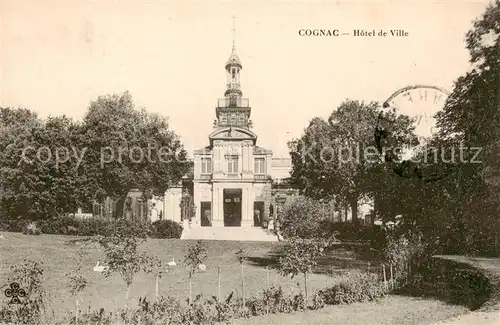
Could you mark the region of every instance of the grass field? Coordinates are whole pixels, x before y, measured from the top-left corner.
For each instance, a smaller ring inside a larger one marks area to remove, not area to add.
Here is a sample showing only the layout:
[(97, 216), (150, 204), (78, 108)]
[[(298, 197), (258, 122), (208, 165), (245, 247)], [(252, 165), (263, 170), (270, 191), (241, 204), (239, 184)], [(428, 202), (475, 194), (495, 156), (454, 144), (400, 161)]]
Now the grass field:
[[(20, 265), (25, 258), (44, 262), (45, 278), (44, 286), (50, 297), (50, 305), (60, 314), (73, 307), (73, 299), (66, 285), (68, 279), (65, 274), (75, 269), (78, 263), (78, 252), (81, 244), (70, 245), (66, 244), (76, 237), (47, 235), (31, 236), (14, 233), (3, 233), (6, 239), (0, 241), (0, 286), (6, 285), (11, 265)], [(275, 255), (282, 244), (279, 243), (237, 242), (221, 241), (205, 241), (208, 253), (205, 272), (195, 274), (193, 281), (193, 294), (217, 295), (217, 266), (221, 266), (221, 295), (224, 297), (234, 290), (236, 296), (240, 296), (240, 268), (234, 253), (242, 247), (250, 257), (245, 268), (246, 295), (259, 294), (267, 285), (267, 274), (264, 265), (275, 263)], [(99, 259), (102, 263), (104, 258), (98, 247), (88, 247), (86, 256), (83, 260), (84, 269), (82, 273), (92, 284), (81, 294), (82, 306), (101, 307), (110, 310), (124, 306), (125, 283), (117, 274), (107, 278), (91, 269)], [(160, 284), (160, 293), (184, 299), (188, 294), (187, 272), (181, 262), (191, 241), (153, 239), (144, 244), (144, 249), (165, 261), (169, 261), (174, 258), (178, 265), (162, 278)], [(132, 286), (130, 296), (129, 305), (135, 304), (139, 298), (145, 296), (154, 300), (155, 280), (152, 275), (139, 273)], [(269, 275), (269, 285), (281, 285), (285, 292), (300, 292), (297, 281), (302, 281), (301, 277), (293, 280), (281, 276), (271, 269)], [(353, 253), (338, 249), (335, 253), (336, 265), (331, 267), (337, 269), (350, 267), (356, 263), (363, 267), (366, 263), (356, 261)], [(334, 278), (324, 274), (315, 274), (309, 277), (308, 285), (310, 293), (334, 283)], [(326, 272), (327, 268), (320, 268), (320, 272)]]
[[(205, 272), (196, 274), (193, 279), (193, 294), (217, 295), (217, 266), (221, 266), (221, 294), (223, 298), (233, 291), (238, 298), (240, 294), (240, 268), (234, 253), (242, 247), (250, 257), (245, 266), (246, 296), (260, 294), (267, 285), (267, 278), (270, 285), (281, 285), (285, 293), (300, 292), (302, 285), (302, 278), (296, 279), (281, 276), (271, 269), (267, 274), (265, 266), (274, 264), (282, 243), (272, 243), (214, 241), (204, 241), (208, 252)], [(49, 307), (53, 309), (57, 316), (65, 316), (73, 307), (74, 300), (66, 285), (68, 279), (65, 274), (75, 269), (78, 263), (78, 251), (82, 244), (66, 244), (76, 237), (47, 235), (31, 236), (14, 233), (3, 233), (5, 239), (0, 241), (0, 286), (7, 285), (11, 265), (19, 265), (26, 259), (44, 262), (45, 277), (44, 286), (49, 296)], [(84, 267), (82, 274), (92, 283), (81, 295), (81, 308), (102, 308), (109, 311), (125, 306), (124, 294), (126, 289), (123, 281), (117, 274), (107, 278), (91, 269), (99, 259), (102, 263), (104, 259), (101, 251), (96, 247), (88, 247), (86, 256), (82, 260)], [(167, 262), (174, 258), (178, 265), (162, 278), (160, 284), (160, 294), (186, 299), (188, 293), (187, 274), (185, 267), (181, 263), (190, 241), (154, 239), (144, 244), (143, 249)], [(312, 293), (334, 283), (336, 279), (328, 273), (343, 272), (353, 268), (367, 268), (368, 263), (357, 258), (354, 253), (340, 248), (323, 260), (316, 273), (310, 276), (308, 282), (309, 292)], [(147, 296), (150, 300), (154, 300), (155, 280), (153, 276), (139, 273), (132, 286), (129, 301), (129, 306), (135, 305), (139, 298)], [(425, 302), (431, 309), (435, 308), (434, 314), (439, 318), (444, 312), (438, 312), (443, 306), (435, 302), (431, 303)], [(422, 306), (421, 302), (402, 297), (397, 297), (407, 304), (406, 308), (413, 306)], [(460, 308), (451, 306), (445, 313), (459, 313)], [(351, 312), (359, 313), (350, 307), (338, 307)], [(368, 307), (367, 314), (375, 312), (376, 308)], [(320, 316), (326, 312), (322, 311), (317, 314), (306, 313)], [(320, 324), (311, 319), (309, 323)], [(249, 320), (249, 324), (258, 324)], [(388, 312), (382, 308), (383, 314)], [(267, 324), (275, 323), (264, 321)]]
[[(232, 325), (306, 325), (412, 325), (425, 325), (438, 324), (445, 320), (468, 312), (467, 308), (461, 306), (451, 305), (435, 300), (414, 298), (399, 296), (390, 296), (377, 302), (363, 303), (357, 303), (349, 305), (331, 306), (315, 311), (308, 311), (300, 313), (281, 315), (267, 315), (232, 321)], [(463, 323), (463, 325), (477, 325), (472, 323)]]

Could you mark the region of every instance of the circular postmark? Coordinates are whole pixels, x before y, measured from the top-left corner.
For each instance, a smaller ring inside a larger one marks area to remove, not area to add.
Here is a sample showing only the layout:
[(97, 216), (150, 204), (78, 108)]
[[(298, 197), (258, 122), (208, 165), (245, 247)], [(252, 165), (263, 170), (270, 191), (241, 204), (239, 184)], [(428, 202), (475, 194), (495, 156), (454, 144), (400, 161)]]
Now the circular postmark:
[[(443, 108), (447, 98), (450, 92), (440, 87), (425, 85), (415, 85), (402, 88), (394, 92), (383, 104), (383, 110), (379, 113), (375, 129), (375, 142), (378, 150), (384, 157), (386, 163), (390, 163), (395, 174), (401, 177), (410, 178), (416, 178), (428, 182), (437, 181), (449, 175), (453, 172), (454, 168), (445, 164), (429, 164), (425, 161), (420, 161), (416, 158), (427, 156), (427, 150), (430, 149), (426, 146), (437, 130), (434, 115)], [(415, 128), (414, 132), (418, 140), (416, 144), (402, 148), (395, 149), (388, 145), (392, 135), (390, 131), (381, 124), (384, 113), (387, 109), (392, 109), (394, 113), (406, 115), (413, 119)]]

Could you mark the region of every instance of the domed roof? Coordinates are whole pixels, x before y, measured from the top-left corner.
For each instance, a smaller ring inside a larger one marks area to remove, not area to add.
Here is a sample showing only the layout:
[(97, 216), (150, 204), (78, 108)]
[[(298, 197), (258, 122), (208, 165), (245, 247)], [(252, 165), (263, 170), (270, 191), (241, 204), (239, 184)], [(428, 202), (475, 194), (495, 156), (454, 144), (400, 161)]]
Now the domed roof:
[(241, 70), (242, 66), (241, 62), (236, 52), (234, 46), (232, 52), (232, 53), (225, 66), (226, 69), (231, 66), (238, 66)]

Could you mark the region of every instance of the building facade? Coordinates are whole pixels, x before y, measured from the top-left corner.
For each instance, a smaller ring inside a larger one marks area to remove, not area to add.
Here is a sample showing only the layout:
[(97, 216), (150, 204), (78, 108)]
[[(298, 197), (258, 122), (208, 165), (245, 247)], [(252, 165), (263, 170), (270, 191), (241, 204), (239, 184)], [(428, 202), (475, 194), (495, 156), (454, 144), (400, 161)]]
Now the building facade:
[(227, 87), (223, 98), (218, 100), (215, 110), (216, 118), (213, 123), (213, 131), (208, 137), (208, 146), (194, 151), (193, 198), (195, 209), (195, 215), (191, 222), (191, 227), (263, 227), (269, 218), (272, 181), (270, 173), (272, 158), (272, 151), (258, 146), (257, 141), (257, 135), (252, 131), (251, 110), (249, 99), (244, 97), (240, 85), (240, 79), (242, 68), (241, 62), (233, 46), (231, 55), (225, 66), (227, 78)]

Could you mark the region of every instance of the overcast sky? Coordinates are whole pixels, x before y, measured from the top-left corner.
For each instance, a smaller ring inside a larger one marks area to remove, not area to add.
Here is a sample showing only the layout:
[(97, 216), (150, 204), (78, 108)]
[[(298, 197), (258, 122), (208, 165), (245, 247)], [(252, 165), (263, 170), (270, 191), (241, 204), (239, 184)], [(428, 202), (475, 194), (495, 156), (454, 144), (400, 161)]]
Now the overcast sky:
[[(450, 2), (396, 2), (360, 3), (336, 1), (331, 4), (275, 1), (274, 3), (259, 1), (233, 3), (218, 1), (191, 2), (187, 1), (127, 1), (117, 4), (106, 1), (93, 2), (75, 1), (0, 1), (0, 73), (0, 97), (2, 106), (24, 106), (37, 112), (42, 116), (66, 114), (77, 119), (81, 119), (91, 100), (102, 94), (130, 91), (136, 104), (169, 117), (171, 126), (180, 136), (188, 150), (207, 145), (215, 116), (215, 104), (225, 91), (225, 74), (224, 65), (230, 54), (232, 43), (232, 17), (236, 16), (236, 48), (243, 65), (241, 80), (244, 97), (250, 98), (254, 128), (261, 146), (274, 150), (276, 156), (287, 155), (286, 142), (302, 133), (309, 120), (316, 116), (327, 117), (345, 98), (369, 101), (383, 101), (399, 88), (414, 84), (427, 84), (452, 89), (453, 81), (468, 69), (468, 54), (465, 49), (464, 36), (471, 26), (472, 20), (480, 16), (486, 7), (486, 1)], [(336, 29), (350, 33), (355, 29), (402, 29), (409, 33), (407, 38), (321, 37), (303, 37), (298, 34), (299, 29)]]

